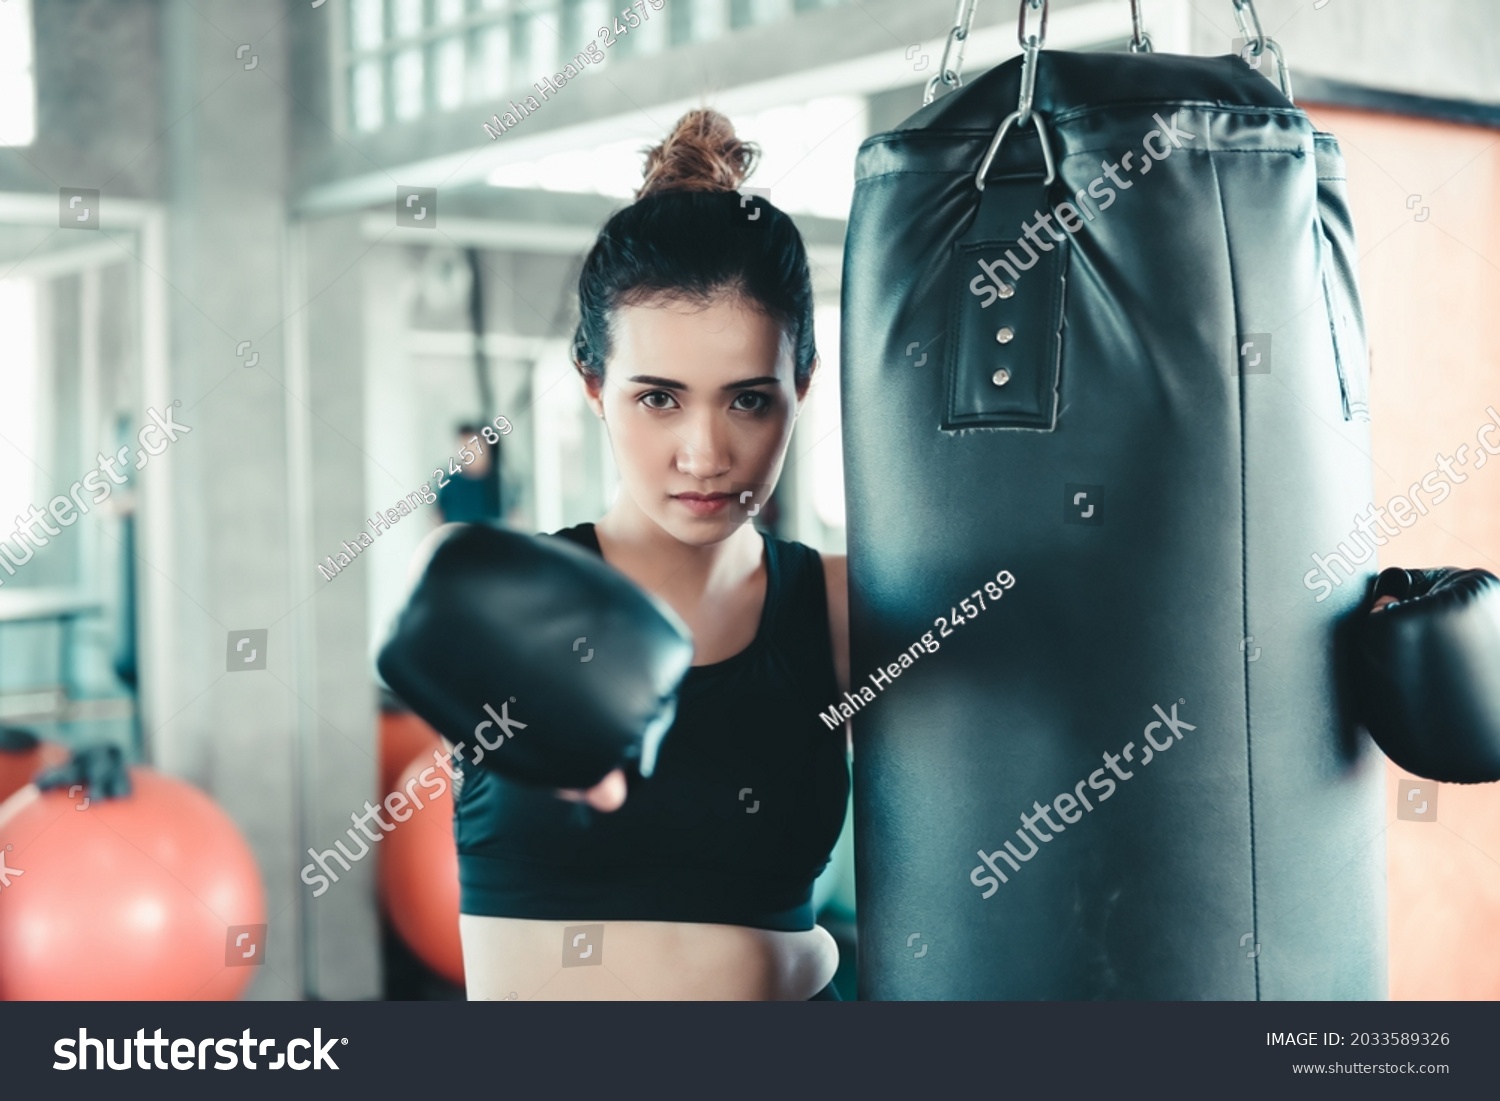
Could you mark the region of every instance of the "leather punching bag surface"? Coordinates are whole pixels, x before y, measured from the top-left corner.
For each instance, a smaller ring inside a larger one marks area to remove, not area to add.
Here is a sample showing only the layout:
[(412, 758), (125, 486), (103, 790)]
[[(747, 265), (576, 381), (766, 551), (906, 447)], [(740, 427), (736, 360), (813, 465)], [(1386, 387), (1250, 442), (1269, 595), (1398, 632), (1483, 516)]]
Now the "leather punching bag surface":
[[(871, 999), (1376, 999), (1386, 997), (1382, 760), (1341, 711), (1334, 686), (1333, 635), (1376, 567), (1339, 551), (1372, 498), (1364, 341), (1338, 145), (1239, 58), (1043, 51), (1034, 99), (1057, 165), (1050, 187), (1035, 126), (1010, 129), (981, 191), (973, 179), (999, 124), (1019, 101), (1020, 58), (1000, 66), (862, 145), (844, 269), (842, 358), (851, 609), (860, 998)], [(1352, 568), (1325, 581), (1315, 558), (1337, 552)]]

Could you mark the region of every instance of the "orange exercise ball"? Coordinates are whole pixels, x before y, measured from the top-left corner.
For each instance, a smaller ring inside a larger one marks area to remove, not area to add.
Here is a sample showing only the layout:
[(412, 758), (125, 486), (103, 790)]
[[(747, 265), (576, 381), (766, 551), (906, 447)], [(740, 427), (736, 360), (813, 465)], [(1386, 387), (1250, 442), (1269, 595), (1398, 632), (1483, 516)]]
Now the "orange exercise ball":
[(442, 749), (438, 734), (414, 713), (403, 711), (382, 711), (379, 720), (379, 747), (380, 793), (384, 794), (396, 790), (396, 781), (406, 766), (417, 754), (430, 755), (434, 749)]
[(0, 728), (0, 803), (27, 784), (39, 771), (65, 761), (69, 756), (67, 748), (55, 742), (44, 741), (28, 731), (17, 728)]
[(234, 824), (210, 798), (190, 785), (143, 767), (128, 768), (131, 793), (115, 798), (94, 797), (97, 787), (65, 784), (44, 792), (29, 784), (0, 806), (0, 855), (8, 869), (0, 880), (0, 1000), (227, 1000), (239, 997), (256, 971), (249, 961), (265, 956), (265, 896), (255, 857)]
[[(437, 768), (436, 775), (445, 781), (443, 792), (435, 799), (419, 784), (412, 788), (424, 805), (398, 808), (410, 816), (385, 835), (379, 847), (378, 888), (383, 907), (401, 938), (427, 966), (454, 984), (464, 984), (463, 958), (459, 932), (459, 892), (458, 861), (453, 831), (453, 798), (444, 770)], [(405, 792), (407, 784), (425, 770), (435, 767), (430, 750), (411, 762), (390, 790)], [(388, 808), (381, 815), (395, 821)]]

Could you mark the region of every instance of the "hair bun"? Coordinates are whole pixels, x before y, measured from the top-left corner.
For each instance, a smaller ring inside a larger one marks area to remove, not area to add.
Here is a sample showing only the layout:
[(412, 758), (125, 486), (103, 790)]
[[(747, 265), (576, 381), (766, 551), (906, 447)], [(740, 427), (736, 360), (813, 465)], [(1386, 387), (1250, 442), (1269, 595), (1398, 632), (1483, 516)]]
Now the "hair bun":
[(714, 109), (701, 108), (690, 111), (681, 118), (665, 141), (647, 151), (644, 182), (636, 194), (637, 200), (654, 193), (667, 190), (736, 191), (753, 169), (761, 152), (754, 143), (739, 140), (729, 119)]

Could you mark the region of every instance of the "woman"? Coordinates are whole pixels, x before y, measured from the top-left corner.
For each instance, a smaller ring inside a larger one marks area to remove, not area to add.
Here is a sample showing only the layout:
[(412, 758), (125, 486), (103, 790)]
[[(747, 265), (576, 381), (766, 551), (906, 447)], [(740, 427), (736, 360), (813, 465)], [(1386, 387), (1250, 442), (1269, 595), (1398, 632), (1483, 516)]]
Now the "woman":
[(636, 202), (609, 219), (583, 266), (574, 354), (588, 403), (605, 424), (621, 479), (617, 499), (600, 521), (553, 533), (583, 546), (672, 607), (693, 631), (695, 661), (679, 691), (678, 711), (649, 780), (630, 787), (618, 769), (589, 791), (548, 792), (524, 787), (465, 764), (455, 823), (465, 892), (460, 922), (469, 995), (476, 999), (832, 999), (837, 945), (812, 919), (810, 891), (842, 828), (849, 789), (846, 730), (829, 730), (818, 716), (849, 682), (845, 560), (759, 533), (748, 521), (777, 483), (797, 415), (816, 367), (810, 279), (803, 241), (788, 217), (766, 203), (747, 208), (736, 191), (758, 156), (719, 113), (697, 109), (684, 117), (664, 143), (651, 151)]

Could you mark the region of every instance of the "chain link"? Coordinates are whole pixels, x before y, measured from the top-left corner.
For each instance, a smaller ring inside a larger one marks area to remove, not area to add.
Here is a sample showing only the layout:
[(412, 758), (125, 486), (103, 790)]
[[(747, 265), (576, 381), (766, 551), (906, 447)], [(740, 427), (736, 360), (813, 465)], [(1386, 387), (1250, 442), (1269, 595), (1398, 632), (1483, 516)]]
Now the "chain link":
[[(1023, 124), (1030, 119), (1032, 94), (1035, 80), (1036, 56), (1045, 41), (1049, 0), (1021, 0), (1017, 37), (1023, 51), (1023, 70), (1019, 121)], [(954, 21), (948, 33), (939, 70), (927, 83), (923, 100), (923, 106), (933, 103), (940, 85), (951, 90), (961, 86), (964, 49), (971, 31), (978, 0), (957, 0)], [(1232, 0), (1237, 25), (1247, 44), (1245, 50), (1249, 56), (1258, 57), (1268, 51), (1276, 58), (1278, 83), (1287, 100), (1292, 100), (1290, 74), (1277, 43), (1264, 34), (1253, 0)], [(1131, 0), (1132, 31), (1129, 48), (1133, 53), (1151, 52), (1153, 48), (1150, 36), (1144, 31), (1141, 0)], [(1035, 33), (1027, 33), (1028, 14), (1040, 12), (1040, 25)]]
[(1151, 52), (1153, 47), (1150, 37), (1143, 29), (1143, 19), (1141, 7), (1141, 0), (1130, 0), (1132, 20), (1132, 37), (1129, 45), (1130, 53)]
[(954, 24), (949, 31), (938, 73), (928, 81), (923, 101), (924, 107), (934, 101), (939, 84), (951, 89), (962, 85), (961, 71), (965, 44), (972, 26), (977, 0), (957, 0)]
[(1253, 0), (1233, 0), (1235, 17), (1241, 36), (1247, 41), (1241, 56), (1248, 62), (1251, 57), (1259, 58), (1268, 50), (1276, 60), (1278, 85), (1288, 101), (1293, 101), (1290, 73), (1278, 44), (1264, 33)]

